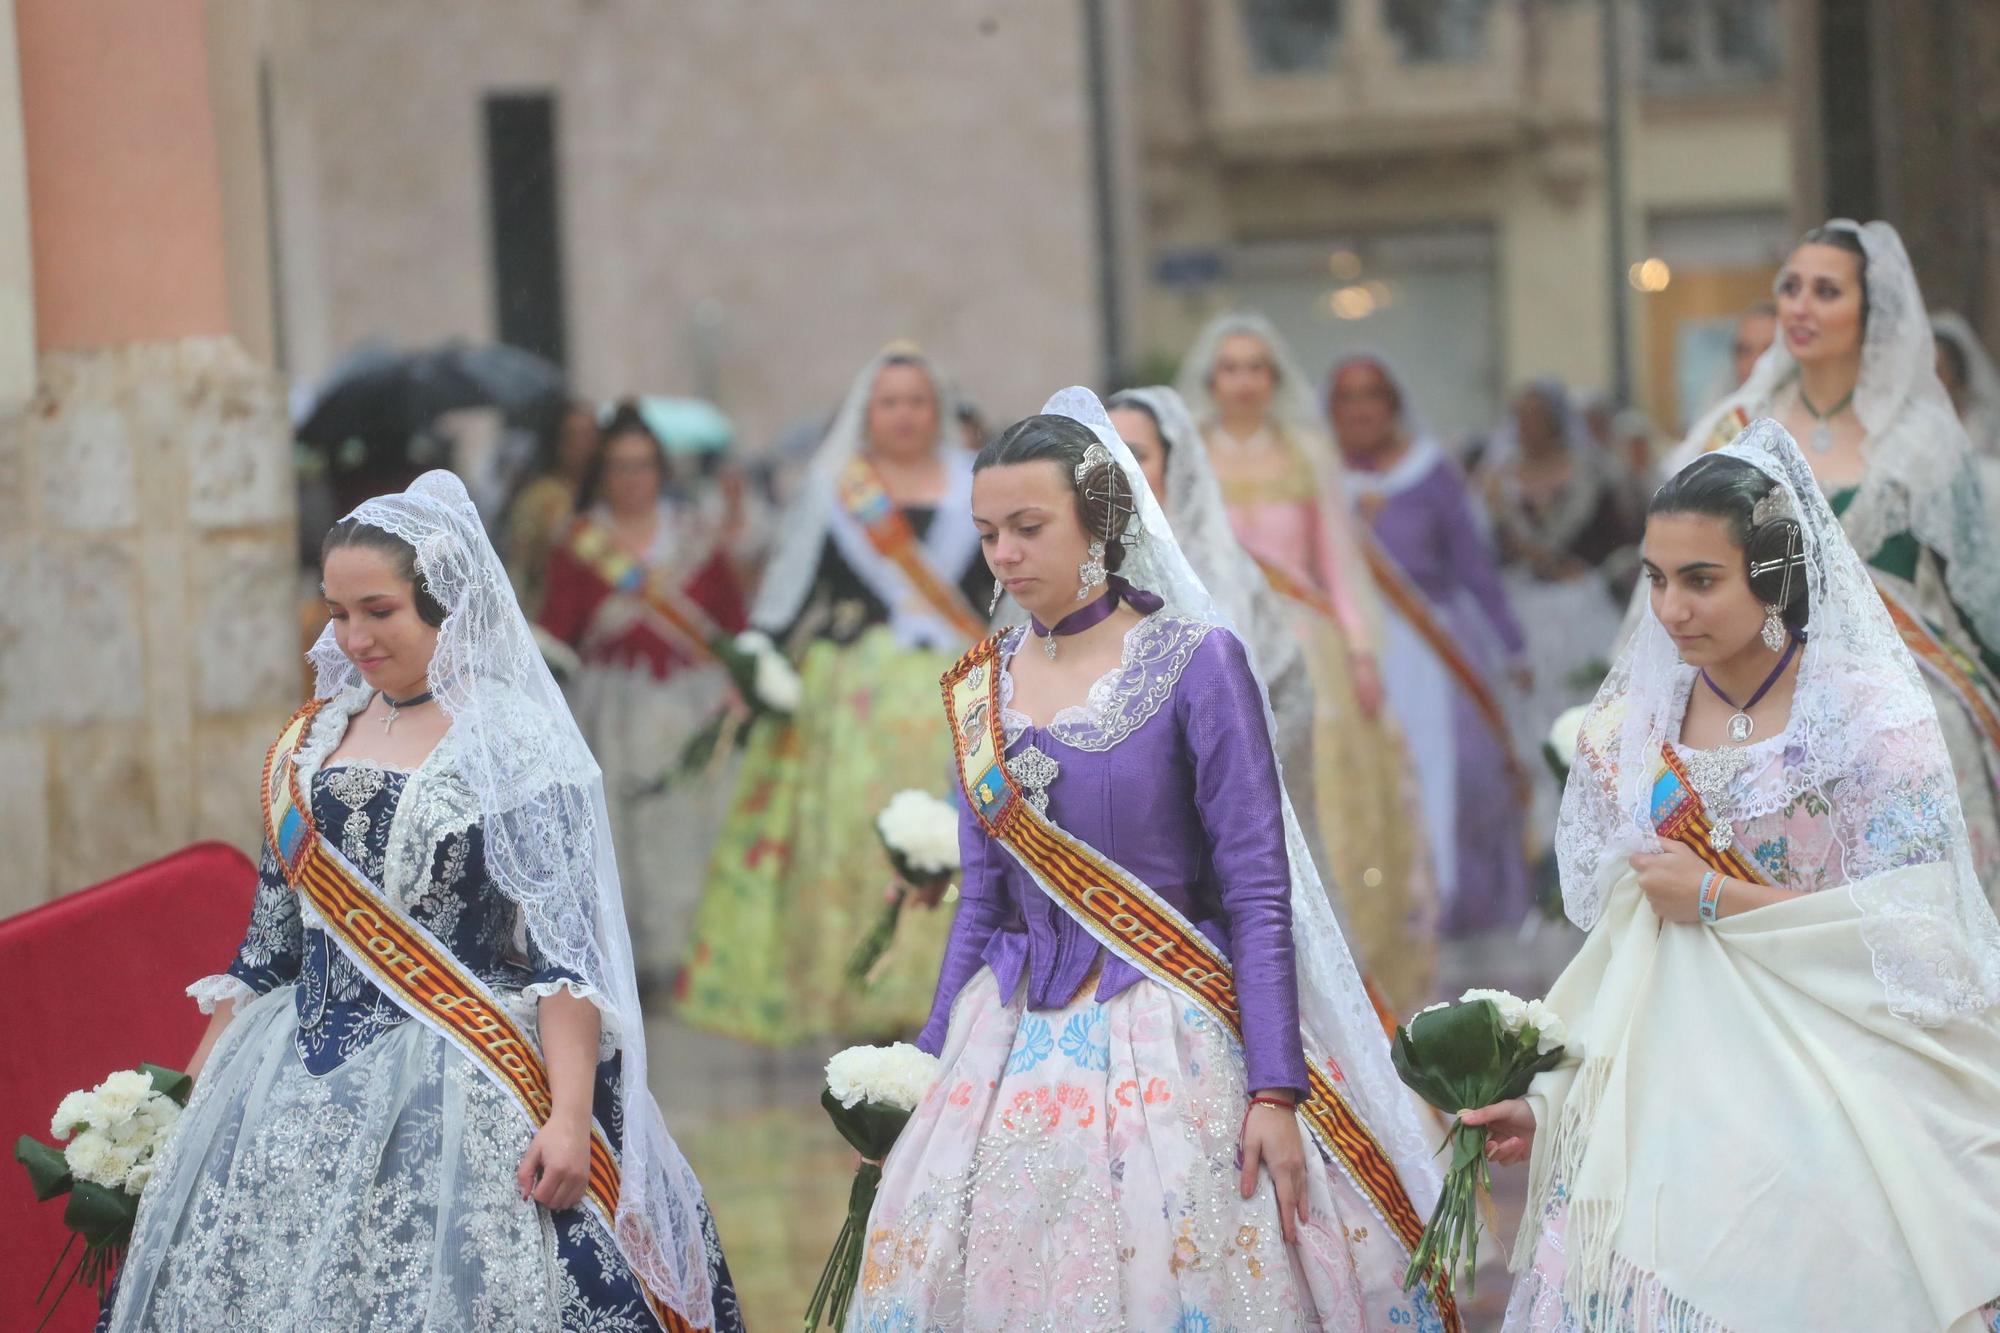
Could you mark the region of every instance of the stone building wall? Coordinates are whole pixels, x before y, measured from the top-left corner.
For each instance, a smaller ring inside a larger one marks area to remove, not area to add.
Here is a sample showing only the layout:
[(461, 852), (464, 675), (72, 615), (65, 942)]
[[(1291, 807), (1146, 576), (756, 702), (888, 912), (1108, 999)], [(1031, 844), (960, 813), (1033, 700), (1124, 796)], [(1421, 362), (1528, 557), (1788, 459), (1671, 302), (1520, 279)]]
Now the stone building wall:
[(207, 337), (42, 354), (39, 390), (23, 409), (0, 418), (0, 866), (0, 917), (108, 877), (200, 839), (219, 838), (253, 852), (257, 839), (256, 777), (264, 749), (298, 696), (294, 500), (287, 426), (275, 377), (226, 338)]

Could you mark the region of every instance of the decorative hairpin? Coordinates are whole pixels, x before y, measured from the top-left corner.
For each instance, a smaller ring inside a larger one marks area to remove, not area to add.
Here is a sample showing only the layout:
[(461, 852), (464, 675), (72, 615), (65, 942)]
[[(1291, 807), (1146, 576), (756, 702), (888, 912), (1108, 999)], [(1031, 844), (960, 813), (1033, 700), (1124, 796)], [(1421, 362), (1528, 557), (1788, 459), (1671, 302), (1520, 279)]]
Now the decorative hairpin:
[(1781, 519), (1797, 521), (1798, 517), (1787, 490), (1782, 484), (1774, 484), (1768, 493), (1754, 503), (1751, 516), (1752, 528), (1761, 527), (1770, 522)]

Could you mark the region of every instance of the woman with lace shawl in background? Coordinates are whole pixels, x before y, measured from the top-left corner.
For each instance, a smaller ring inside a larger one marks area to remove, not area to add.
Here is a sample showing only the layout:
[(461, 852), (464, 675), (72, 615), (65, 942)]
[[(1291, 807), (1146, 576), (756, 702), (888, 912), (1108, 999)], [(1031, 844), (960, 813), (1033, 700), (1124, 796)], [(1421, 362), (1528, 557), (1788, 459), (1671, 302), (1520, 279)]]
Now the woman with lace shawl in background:
[(2000, 929), (1975, 877), (1949, 759), (1918, 670), (1795, 443), (1776, 422), (1760, 420), (1726, 449), (1688, 465), (1652, 498), (1643, 549), (1649, 608), (1586, 716), (1556, 840), (1567, 913), (1591, 934), (1547, 998), (1569, 1024), (1571, 1060), (1536, 1079), (1527, 1097), (1469, 1113), (1492, 1131), (1488, 1152), (1498, 1162), (1533, 1156), (1531, 1196), (1506, 1329), (1523, 1333), (1669, 1329), (1693, 1333), (1784, 1329), (1987, 1330), (2000, 1286)]
[(1350, 505), (1310, 387), (1268, 319), (1256, 314), (1228, 314), (1209, 323), (1184, 361), (1176, 386), (1197, 422), (1238, 538), (1285, 601), (1314, 686), (1313, 807), (1303, 809), (1366, 972), (1393, 987), (1398, 1007), (1424, 1002), (1428, 993), (1398, 980), (1410, 961), (1434, 950), (1435, 889), (1415, 776), (1400, 730), (1386, 706), (1380, 663), (1382, 615)]
[(679, 995), (679, 1016), (706, 1029), (776, 1047), (824, 1036), (860, 1039), (906, 1035), (922, 1023), (949, 924), (949, 911), (904, 911), (888, 953), (863, 985), (848, 979), (849, 958), (881, 916), (890, 869), (875, 830), (875, 817), (899, 789), (941, 790), (948, 779), (950, 740), (935, 710), (935, 681), (956, 655), (982, 635), (999, 598), (981, 560), (969, 512), (972, 473), (946, 377), (914, 347), (900, 343), (875, 356), (855, 379), (783, 521), (749, 620), (798, 662), (803, 694), (788, 722), (759, 722), (744, 756), (730, 813), (716, 840)]
[(1931, 690), (1955, 769), (1976, 865), (1990, 894), (2000, 894), (2000, 700), (1995, 688), (2000, 646), (2000, 552), (1970, 441), (1936, 373), (1934, 336), (1911, 264), (1897, 233), (1888, 223), (1834, 220), (1809, 233), (1787, 259), (1776, 284), (1781, 333), (1742, 387), (1697, 426), (1671, 461), (1672, 468), (1726, 442), (1753, 417), (1773, 416), (1799, 440), (1814, 477), (1871, 573)]
[[(962, 786), (963, 898), (921, 1046), (941, 1056), (942, 1072), (886, 1159), (849, 1329), (1457, 1329), (1454, 1311), (1400, 1285), (1410, 1246), (1438, 1190), (1435, 1167), (1283, 792), (1266, 700), (1245, 643), (1226, 627), (1095, 396), (1072, 388), (982, 450), (972, 504), (988, 564), (1033, 619), (969, 652), (944, 682)], [(1336, 1121), (1355, 1130), (1335, 1151), (1325, 1132)]]
[(265, 763), (265, 849), (251, 922), (233, 964), (189, 990), (215, 1018), (191, 1064), (197, 1089), (144, 1196), (106, 1327), (123, 1330), (662, 1330), (742, 1326), (701, 1190), (648, 1092), (645, 1037), (602, 783), (462, 483), (432, 471), (401, 494), (366, 501), (326, 535), (322, 570), (330, 622), (314, 651), (318, 697), (289, 724)]

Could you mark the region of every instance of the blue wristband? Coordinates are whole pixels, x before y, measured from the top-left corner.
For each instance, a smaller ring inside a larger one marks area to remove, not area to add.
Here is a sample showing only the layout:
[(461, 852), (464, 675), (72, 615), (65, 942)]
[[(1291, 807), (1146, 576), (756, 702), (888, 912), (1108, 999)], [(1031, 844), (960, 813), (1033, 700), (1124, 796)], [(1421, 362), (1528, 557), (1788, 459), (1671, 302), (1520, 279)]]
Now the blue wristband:
[(1716, 922), (1721, 890), (1725, 878), (1713, 869), (1705, 872), (1701, 882), (1698, 910), (1698, 915), (1701, 921), (1711, 925)]

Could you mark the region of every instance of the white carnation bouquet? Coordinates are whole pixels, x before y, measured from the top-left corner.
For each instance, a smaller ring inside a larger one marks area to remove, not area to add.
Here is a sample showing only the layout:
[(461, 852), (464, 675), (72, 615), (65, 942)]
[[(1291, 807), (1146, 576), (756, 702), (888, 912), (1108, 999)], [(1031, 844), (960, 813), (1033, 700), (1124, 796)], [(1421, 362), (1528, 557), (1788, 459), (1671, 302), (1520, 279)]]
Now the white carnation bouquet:
[(137, 1068), (114, 1072), (94, 1088), (68, 1093), (60, 1102), (49, 1126), (54, 1139), (67, 1142), (61, 1149), (24, 1135), (17, 1142), (14, 1155), (26, 1170), (38, 1201), (68, 1195), (63, 1221), (73, 1234), (36, 1299), (39, 1303), (79, 1237), (84, 1241), (84, 1252), (54, 1301), (57, 1305), (79, 1279), (96, 1289), (101, 1303), (130, 1239), (140, 1197), (152, 1181), (159, 1157), (173, 1133), (193, 1088), (188, 1074), (145, 1063)]
[(1405, 1272), (1405, 1286), (1451, 1284), (1462, 1266), (1470, 1295), (1477, 1258), (1478, 1198), (1491, 1189), (1491, 1175), (1484, 1151), (1490, 1131), (1457, 1120), (1458, 1112), (1524, 1096), (1533, 1077), (1562, 1061), (1567, 1034), (1563, 1020), (1540, 1000), (1523, 1000), (1503, 990), (1467, 990), (1458, 1001), (1431, 1005), (1398, 1030), (1392, 1042), (1392, 1061), (1401, 1079), (1433, 1106), (1453, 1119), (1442, 1149), (1449, 1155), (1441, 1197)]
[(897, 792), (876, 818), (876, 830), (898, 879), (883, 913), (851, 957), (847, 969), (850, 982), (866, 984), (889, 951), (904, 906), (913, 890), (930, 900), (947, 888), (961, 870), (958, 836), (959, 816), (955, 806), (922, 790), (908, 789)]
[(746, 744), (752, 726), (767, 717), (788, 721), (802, 701), (804, 684), (794, 668), (768, 634), (752, 629), (731, 637), (719, 636), (708, 645), (731, 678), (737, 697), (717, 712), (684, 746), (673, 769), (661, 778), (654, 790), (663, 790), (681, 778), (706, 773), (725, 754)]
[(867, 1222), (881, 1178), (881, 1164), (912, 1114), (937, 1080), (940, 1061), (912, 1045), (899, 1042), (886, 1047), (856, 1046), (841, 1051), (828, 1060), (821, 1102), (841, 1134), (861, 1156), (842, 1229), (809, 1303), (804, 1326), (807, 1333), (822, 1326), (843, 1328), (862, 1263)]

